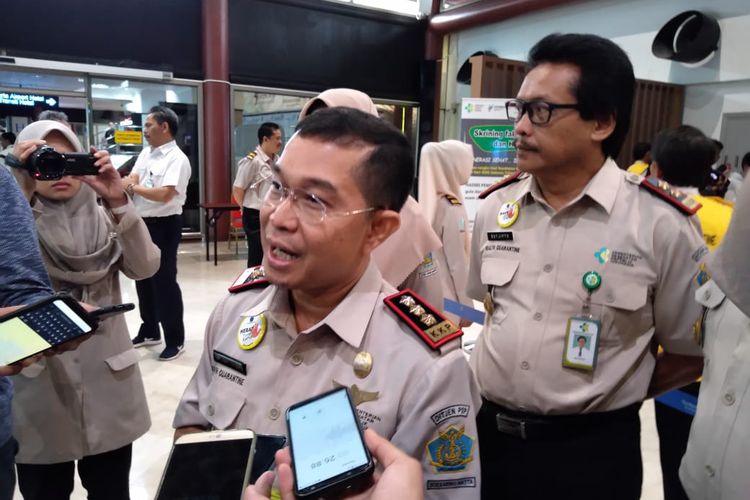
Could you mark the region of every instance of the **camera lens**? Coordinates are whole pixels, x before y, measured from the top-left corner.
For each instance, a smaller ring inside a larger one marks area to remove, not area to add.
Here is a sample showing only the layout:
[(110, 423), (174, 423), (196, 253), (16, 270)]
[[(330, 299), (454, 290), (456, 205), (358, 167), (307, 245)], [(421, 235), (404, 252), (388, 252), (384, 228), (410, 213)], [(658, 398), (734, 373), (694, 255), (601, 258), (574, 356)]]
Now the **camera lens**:
[(63, 156), (51, 147), (44, 146), (30, 156), (29, 161), (35, 177), (40, 180), (56, 180), (63, 177), (65, 169), (65, 162)]

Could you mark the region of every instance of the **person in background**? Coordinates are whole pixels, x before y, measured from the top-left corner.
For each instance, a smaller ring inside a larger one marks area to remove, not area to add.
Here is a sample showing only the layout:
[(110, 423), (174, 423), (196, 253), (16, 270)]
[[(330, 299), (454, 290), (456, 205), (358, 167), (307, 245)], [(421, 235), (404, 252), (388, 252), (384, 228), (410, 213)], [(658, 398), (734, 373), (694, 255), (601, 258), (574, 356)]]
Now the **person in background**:
[(173, 110), (162, 106), (155, 106), (150, 110), (144, 125), (144, 137), (150, 143), (140, 154), (130, 175), (122, 179), (122, 185), (131, 197), (138, 213), (144, 219), (152, 240), (162, 252), (159, 269), (153, 277), (136, 281), (136, 286), (142, 323), (136, 336), (132, 341), (135, 347), (161, 344), (160, 324), (163, 330), (166, 344), (158, 359), (163, 362), (179, 357), (184, 349), (183, 299), (177, 279), (177, 251), (181, 239), (183, 206), (187, 195), (187, 187), (191, 173), (189, 160), (176, 144), (175, 138), (178, 128), (178, 118)]
[(10, 169), (5, 163), (5, 158), (7, 154), (12, 152), (14, 144), (16, 140), (16, 135), (11, 132), (3, 132), (0, 136), (0, 163), (7, 168)]
[[(555, 498), (570, 490), (571, 478), (585, 475), (570, 495), (585, 500), (638, 500), (641, 495), (642, 470), (639, 410), (644, 399), (695, 380), (702, 369), (701, 349), (692, 335), (692, 324), (701, 311), (693, 299), (698, 262), (707, 252), (691, 208), (651, 180), (619, 169), (614, 161), (628, 132), (635, 85), (632, 65), (624, 51), (610, 40), (590, 34), (553, 34), (542, 39), (529, 51), (530, 68), (516, 97), (505, 104), (509, 118), (514, 119), (518, 172), (485, 191), (474, 225), (467, 291), (472, 298), (485, 301), (487, 318), (470, 360), (484, 399), (478, 418), (483, 485), (483, 499)], [(656, 340), (665, 348), (658, 357), (652, 348)], [(590, 353), (578, 345), (583, 335)]]
[[(657, 135), (653, 147), (653, 161), (651, 169), (653, 175), (692, 197), (701, 207), (696, 211), (702, 227), (704, 240), (711, 252), (719, 246), (727, 230), (732, 214), (732, 204), (718, 197), (700, 196), (699, 190), (708, 180), (715, 153), (713, 142), (695, 127), (684, 125), (664, 130)], [(700, 382), (696, 381), (656, 398), (655, 411), (665, 500), (688, 500), (687, 496), (680, 482), (678, 471), (686, 448), (690, 428), (693, 418), (696, 400), (700, 389)]]
[[(473, 302), (465, 293), (470, 243), (468, 228), (468, 216), (464, 205), (461, 187), (467, 183), (471, 175), (474, 161), (473, 151), (470, 145), (456, 140), (426, 143), (421, 150), (419, 174), (419, 203), (442, 242), (442, 249), (433, 252), (433, 258), (437, 259), (443, 286), (443, 297), (460, 303), (473, 308)], [(449, 318), (463, 327), (469, 326), (471, 321), (446, 312)]]
[(633, 148), (633, 153), (634, 163), (629, 166), (627, 170), (628, 173), (634, 173), (638, 175), (646, 176), (649, 175), (649, 167), (652, 161), (651, 148), (651, 144), (646, 142), (637, 142)]
[(271, 176), (271, 167), (272, 167), (282, 146), (281, 128), (276, 123), (266, 122), (260, 125), (257, 134), (259, 144), (255, 149), (238, 162), (238, 169), (236, 178), (233, 185), (232, 192), (235, 201), (242, 206), (242, 221), (248, 244), (248, 254), (247, 267), (260, 266), (263, 256), (263, 251), (260, 240), (260, 230), (259, 211), (262, 201), (257, 191), (250, 187)]
[[(150, 418), (136, 355), (123, 316), (116, 316), (100, 322), (97, 333), (77, 350), (42, 360), (16, 377), (17, 395), (13, 410), (15, 434), (20, 446), (17, 462), (20, 491), (26, 500), (68, 499), (73, 489), (75, 464), (90, 499), (129, 499), (129, 474), (133, 441), (149, 429)], [(44, 261), (56, 290), (64, 290), (80, 301), (103, 306), (122, 302), (118, 275), (121, 270), (132, 279), (144, 279), (155, 273), (159, 264), (159, 250), (151, 241), (147, 229), (123, 190), (119, 175), (110, 162), (108, 153), (94, 151), (100, 175), (79, 177), (66, 176), (53, 181), (36, 181), (33, 201), (38, 235)], [(24, 160), (44, 142), (60, 153), (81, 152), (83, 148), (71, 130), (59, 121), (41, 120), (28, 126), (19, 134), (15, 157)], [(104, 206), (97, 204), (97, 196), (101, 197)]]
[[(411, 289), (425, 299), (431, 304), (441, 310), (443, 305), (441, 270), (432, 255), (442, 247), (440, 239), (432, 228), (421, 207), (413, 197), (409, 196), (400, 212), (401, 222), (396, 232), (373, 251), (372, 256), (385, 280), (400, 290)], [(306, 103), (300, 113), (299, 121), (318, 110), (330, 107), (347, 107), (356, 109), (378, 117), (377, 108), (367, 94), (353, 89), (339, 88), (326, 90)]]
[(745, 178), (747, 178), (750, 167), (750, 152), (747, 152), (742, 158), (739, 171), (733, 168), (729, 174), (728, 178), (729, 180), (729, 187), (725, 197), (726, 201), (735, 202), (738, 198)]
[(37, 121), (51, 120), (61, 122), (69, 128), (71, 128), (70, 122), (67, 114), (61, 111), (49, 110), (45, 110), (40, 113), (37, 119)]
[(750, 261), (747, 256), (750, 245), (750, 180), (746, 179), (727, 232), (720, 246), (709, 258), (706, 271), (697, 277), (701, 286), (694, 296), (703, 308), (703, 314), (696, 324), (696, 333), (702, 345), (705, 358), (704, 376), (686, 450), (679, 472), (683, 487), (691, 500), (747, 500), (750, 489), (750, 475), (747, 470), (750, 459), (750, 285)]

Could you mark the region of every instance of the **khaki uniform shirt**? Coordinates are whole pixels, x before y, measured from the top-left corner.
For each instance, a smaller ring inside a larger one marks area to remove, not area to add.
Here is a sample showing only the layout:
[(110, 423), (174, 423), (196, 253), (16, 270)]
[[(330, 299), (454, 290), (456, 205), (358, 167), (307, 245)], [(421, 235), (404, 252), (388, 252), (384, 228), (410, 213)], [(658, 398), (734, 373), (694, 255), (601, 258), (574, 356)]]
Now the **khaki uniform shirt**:
[(441, 312), (443, 309), (443, 294), (442, 277), (445, 272), (440, 263), (436, 251), (428, 253), (418, 267), (411, 273), (407, 277), (401, 285), (397, 287), (399, 290), (410, 289)]
[[(151, 424), (150, 416), (138, 362), (139, 356), (133, 347), (123, 314), (102, 321), (96, 333), (73, 351), (45, 358), (24, 370), (14, 378), (16, 393), (13, 403), (14, 435), (20, 444), (16, 462), (26, 464), (48, 464), (66, 462), (118, 449), (131, 443), (147, 432)], [(131, 205), (118, 224), (112, 223), (111, 229), (122, 249), (122, 257), (102, 279), (85, 286), (70, 284), (51, 277), (54, 290), (71, 289), (76, 298), (100, 306), (122, 302), (119, 275), (120, 271), (132, 279), (147, 279), (159, 269), (160, 251), (152, 242), (145, 224)], [(49, 256), (42, 250), (45, 261), (49, 263)]]
[(750, 476), (747, 471), (750, 460), (750, 396), (747, 390), (750, 385), (750, 320), (724, 294), (715, 281), (708, 281), (695, 294), (696, 300), (707, 309), (701, 330), (704, 343), (704, 370), (696, 414), (693, 420), (686, 452), (680, 470), (680, 478), (687, 494), (693, 500), (746, 500), (750, 491)]
[(252, 159), (247, 156), (243, 157), (238, 163), (238, 171), (233, 186), (244, 189), (244, 197), (242, 201), (242, 206), (253, 209), (259, 210), (262, 204), (262, 201), (255, 190), (249, 189), (251, 185), (264, 179), (270, 177), (272, 173), (271, 168), (276, 160), (265, 154), (261, 147), (257, 146), (255, 150), (255, 155)]
[[(461, 205), (454, 205), (445, 197), (441, 197), (438, 203), (433, 228), (441, 239), (443, 245), (441, 249), (433, 252), (441, 269), (440, 278), (441, 276), (443, 297), (460, 303), (473, 308), (473, 301), (465, 293), (468, 270), (468, 260), (465, 249), (464, 238), (467, 222), (464, 217), (464, 211)], [(452, 314), (447, 314), (450, 319), (456, 322), (460, 319)]]
[[(683, 215), (677, 209), (639, 186), (640, 177), (620, 171), (612, 160), (608, 160), (575, 200), (557, 212), (547, 205), (531, 175), (494, 192), (482, 203), (475, 222), (467, 290), (470, 296), (480, 301), (490, 292), (494, 311), (488, 315), (471, 360), (483, 396), (510, 409), (546, 414), (574, 414), (617, 409), (644, 400), (655, 365), (654, 339), (671, 353), (700, 356), (701, 351), (693, 336), (692, 327), (701, 310), (693, 299), (697, 264), (707, 253), (695, 218)], [(581, 280), (588, 270), (600, 273), (602, 285), (591, 294), (591, 314), (601, 321), (597, 364), (592, 373), (561, 366), (568, 319), (580, 315), (587, 295)], [(498, 212), (503, 203), (517, 201), (521, 209), (515, 224), (503, 230), (498, 224)]]
[[(208, 322), (203, 357), (179, 404), (174, 421), (175, 428), (194, 425), (221, 429), (249, 428), (259, 433), (286, 434), (285, 411), (292, 404), (340, 386), (352, 389), (361, 423), (374, 429), (404, 451), (422, 462), (427, 498), (456, 499), (479, 498), (480, 484), (479, 456), (475, 420), (479, 402), (478, 389), (457, 340), (445, 345), (440, 353), (430, 350), (417, 335), (383, 303), (383, 299), (394, 291), (382, 278), (372, 261), (366, 272), (347, 296), (325, 319), (305, 332), (297, 332), (286, 289), (273, 286), (228, 296), (219, 303)], [(260, 344), (249, 351), (238, 346), (238, 328), (245, 318), (263, 313), (268, 328)], [(434, 451), (443, 443), (440, 433), (458, 438), (463, 463), (451, 471), (440, 463), (445, 460)], [(352, 365), (355, 357), (361, 351), (368, 351), (373, 357), (372, 371), (363, 378), (356, 376)], [(246, 374), (214, 360), (222, 354), (246, 364)]]

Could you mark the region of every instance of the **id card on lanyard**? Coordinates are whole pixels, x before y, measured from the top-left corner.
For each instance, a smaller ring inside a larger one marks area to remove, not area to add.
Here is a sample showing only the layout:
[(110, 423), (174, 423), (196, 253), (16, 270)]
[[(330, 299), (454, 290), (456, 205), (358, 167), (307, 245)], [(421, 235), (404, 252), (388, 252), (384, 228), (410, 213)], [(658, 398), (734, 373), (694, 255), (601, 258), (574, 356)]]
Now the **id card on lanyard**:
[(582, 306), (580, 315), (569, 317), (567, 324), (562, 361), (562, 366), (587, 371), (593, 371), (596, 365), (601, 329), (601, 321), (591, 313), (591, 295), (600, 287), (602, 280), (601, 275), (593, 270), (585, 273), (581, 281), (586, 291), (586, 297)]

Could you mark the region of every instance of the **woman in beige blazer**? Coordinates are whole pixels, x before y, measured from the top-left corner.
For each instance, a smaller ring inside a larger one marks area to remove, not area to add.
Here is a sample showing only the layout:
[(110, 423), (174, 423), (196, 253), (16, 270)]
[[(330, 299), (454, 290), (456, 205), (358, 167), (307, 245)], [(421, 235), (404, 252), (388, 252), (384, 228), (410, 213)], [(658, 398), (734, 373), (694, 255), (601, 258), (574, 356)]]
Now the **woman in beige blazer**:
[[(124, 317), (120, 314), (102, 321), (97, 332), (76, 350), (45, 359), (14, 378), (16, 393), (13, 407), (14, 435), (20, 445), (16, 459), (20, 490), (25, 500), (43, 500), (69, 499), (73, 489), (75, 460), (89, 499), (128, 499), (132, 442), (149, 429), (150, 418), (136, 353), (132, 346)], [(119, 271), (133, 279), (144, 279), (154, 274), (159, 266), (160, 251), (152, 242), (145, 225), (122, 190), (118, 175), (105, 152), (97, 152), (100, 175), (85, 177), (66, 176), (56, 181), (36, 181), (33, 205), (41, 250), (54, 290), (67, 291), (80, 301), (102, 306), (121, 302)], [(14, 154), (22, 160), (44, 142), (59, 152), (81, 151), (82, 147), (73, 132), (63, 124), (53, 121), (40, 121), (27, 126), (19, 135)], [(97, 202), (97, 194), (102, 200), (101, 207)]]

